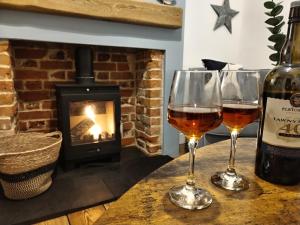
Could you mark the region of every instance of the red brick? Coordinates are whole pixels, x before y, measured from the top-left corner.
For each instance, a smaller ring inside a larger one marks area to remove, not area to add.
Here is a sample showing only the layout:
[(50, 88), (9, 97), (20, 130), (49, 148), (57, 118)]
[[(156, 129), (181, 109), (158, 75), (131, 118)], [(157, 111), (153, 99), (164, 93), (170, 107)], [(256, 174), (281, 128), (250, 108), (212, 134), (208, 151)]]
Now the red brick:
[(51, 59), (64, 60), (65, 58), (65, 52), (62, 50), (53, 50), (55, 51), (51, 51), (51, 53), (49, 55), (49, 59)]
[(10, 118), (0, 118), (0, 130), (10, 130), (12, 127), (12, 122)]
[(160, 145), (156, 146), (147, 145), (146, 148), (149, 153), (156, 153), (160, 151), (161, 147)]
[(134, 107), (132, 106), (122, 106), (121, 109), (121, 113), (123, 114), (127, 114), (131, 112), (134, 112)]
[(0, 43), (0, 52), (8, 51), (9, 47), (9, 45), (10, 45), (8, 40), (1, 40)]
[(48, 120), (47, 123), (48, 127), (53, 128), (57, 128), (58, 124), (57, 125), (57, 120), (55, 119), (50, 119), (52, 120)]
[(139, 62), (137, 63), (136, 64), (136, 70), (142, 70), (146, 68), (146, 63), (144, 62)]
[(46, 71), (29, 70), (17, 69), (15, 71), (15, 79), (46, 79), (48, 78), (48, 75)]
[(143, 72), (136, 72), (136, 78), (137, 80), (141, 80), (145, 78), (144, 77), (145, 71), (141, 71)]
[(122, 88), (134, 88), (135, 86), (135, 81), (118, 81), (117, 84)]
[(146, 115), (155, 117), (159, 117), (161, 114), (161, 109), (159, 108), (146, 108)]
[(114, 63), (94, 63), (94, 68), (95, 70), (106, 71), (116, 71), (116, 64)]
[(24, 104), (23, 102), (19, 101), (18, 102), (18, 110), (21, 111), (25, 109)]
[(47, 51), (46, 49), (42, 49), (24, 48), (17, 48), (14, 50), (15, 56), (14, 54), (15, 58), (21, 59), (19, 58), (26, 59), (41, 59), (46, 55)]
[(143, 87), (146, 88), (157, 88), (161, 87), (161, 80), (144, 80), (143, 83)]
[(10, 67), (11, 63), (11, 60), (9, 55), (4, 54), (0, 54), (0, 65), (9, 65)]
[(130, 80), (134, 79), (134, 74), (130, 72), (112, 72), (110, 75), (110, 79), (115, 80)]
[(144, 114), (144, 106), (138, 105), (136, 105), (136, 113), (139, 114)]
[(28, 129), (28, 125), (27, 121), (20, 121), (18, 122), (18, 126), (20, 130), (21, 131), (27, 131)]
[(133, 121), (137, 120), (136, 119), (136, 114), (131, 114), (130, 116), (130, 120)]
[(150, 124), (148, 124), (152, 126), (153, 125), (160, 125), (161, 123), (161, 118), (150, 118)]
[(66, 55), (67, 53), (66, 58), (73, 60), (75, 58), (74, 55), (74, 51), (75, 47), (71, 45), (69, 46), (67, 46), (66, 51)]
[(43, 69), (50, 69), (48, 70), (55, 69), (72, 69), (73, 67), (73, 63), (70, 61), (41, 61), (40, 64), (40, 68)]
[(149, 136), (145, 134), (144, 137), (145, 140), (150, 143), (155, 144), (160, 144), (160, 136)]
[(42, 108), (45, 109), (55, 109), (56, 107), (56, 101), (54, 100), (46, 100), (48, 101), (44, 101), (42, 104)]
[(129, 115), (121, 115), (121, 120), (122, 122), (126, 122), (129, 121)]
[(162, 100), (161, 99), (157, 99), (145, 98), (143, 102), (143, 104), (147, 107), (157, 107), (161, 106), (162, 102), (161, 102)]
[(0, 92), (12, 92), (14, 89), (13, 81), (0, 81)]
[(127, 62), (127, 55), (123, 55), (113, 54), (111, 58), (111, 61), (114, 62)]
[(146, 63), (146, 69), (157, 69), (157, 68), (161, 69), (162, 65), (161, 61), (150, 61)]
[(9, 68), (0, 68), (0, 79), (11, 79), (12, 78), (11, 69)]
[(161, 51), (157, 50), (148, 50), (150, 51), (146, 51), (145, 54), (145, 58), (150, 59), (162, 59), (162, 56), (165, 54)]
[(42, 84), (41, 81), (26, 81), (25, 83), (25, 87), (30, 90), (40, 90), (42, 88)]
[(141, 121), (136, 121), (135, 123), (135, 127), (137, 130), (144, 131), (146, 127), (145, 126)]
[(29, 129), (33, 129), (37, 128), (38, 129), (44, 128), (46, 127), (46, 123), (43, 119), (42, 121), (29, 121), (29, 125), (28, 127)]
[(15, 94), (13, 93), (1, 93), (0, 91), (0, 105), (10, 105), (14, 102), (15, 96)]
[(124, 97), (130, 97), (135, 95), (135, 90), (133, 89), (121, 89), (120, 92), (121, 92), (121, 96)]
[(146, 146), (146, 142), (145, 144), (144, 140), (140, 139), (137, 139), (137, 146), (143, 148), (143, 150)]
[(128, 63), (118, 63), (117, 66), (117, 71), (129, 71), (129, 67)]
[(131, 122), (127, 122), (123, 123), (123, 131), (127, 131), (132, 129), (133, 127), (133, 123)]
[(145, 90), (145, 97), (150, 98), (156, 98), (161, 97), (161, 92), (163, 91), (159, 90)]
[(57, 118), (57, 110), (55, 109), (53, 110), (52, 111), (52, 118)]
[(144, 51), (140, 51), (136, 53), (136, 60), (143, 60), (145, 57), (145, 51), (143, 50)]
[(0, 116), (5, 116), (10, 117), (15, 115), (17, 110), (17, 104), (13, 104), (12, 106), (0, 106)]
[(109, 78), (109, 73), (107, 72), (99, 72), (96, 77), (96, 79), (103, 80), (108, 80)]
[(55, 85), (58, 84), (63, 84), (72, 83), (69, 81), (44, 81), (44, 89), (51, 89), (49, 90), (53, 89), (53, 90), (55, 89)]
[(97, 56), (97, 60), (100, 61), (108, 61), (110, 59), (110, 55), (106, 53), (99, 53)]
[(144, 97), (142, 96), (137, 96), (136, 100), (137, 102), (137, 104), (144, 105)]
[(52, 115), (52, 111), (28, 111), (26, 112), (19, 112), (19, 119), (22, 120), (39, 119), (46, 119), (51, 118)]
[(135, 138), (134, 137), (130, 137), (128, 138), (122, 138), (121, 143), (123, 147), (126, 146), (134, 145), (135, 143)]
[(19, 91), (18, 94), (20, 100), (25, 101), (36, 101), (43, 100), (51, 98), (49, 97), (51, 96), (49, 91)]
[(160, 135), (161, 133), (161, 128), (159, 127), (154, 127), (152, 126), (147, 128), (146, 127), (145, 131), (147, 134), (151, 136), (156, 135)]
[(65, 71), (58, 71), (56, 72), (55, 72), (51, 74), (50, 75), (50, 79), (54, 79), (55, 80), (56, 79), (61, 80), (65, 80), (66, 76), (65, 75)]
[(21, 80), (14, 80), (14, 86), (16, 90), (24, 90), (24, 82)]
[(31, 110), (35, 109), (39, 109), (40, 107), (40, 103), (38, 102), (30, 102), (28, 103), (22, 103), (24, 104), (23, 108), (26, 109)]
[(38, 66), (36, 61), (34, 60), (26, 60), (22, 62), (22, 66), (25, 67), (37, 67)]
[(160, 79), (162, 78), (162, 74), (161, 70), (150, 70), (152, 71), (148, 71), (144, 74), (144, 78), (147, 79)]
[(140, 138), (143, 139), (144, 137), (144, 132), (138, 131), (140, 130), (135, 130), (135, 134), (136, 138)]
[(70, 80), (75, 80), (75, 71), (68, 71), (67, 74), (67, 79)]

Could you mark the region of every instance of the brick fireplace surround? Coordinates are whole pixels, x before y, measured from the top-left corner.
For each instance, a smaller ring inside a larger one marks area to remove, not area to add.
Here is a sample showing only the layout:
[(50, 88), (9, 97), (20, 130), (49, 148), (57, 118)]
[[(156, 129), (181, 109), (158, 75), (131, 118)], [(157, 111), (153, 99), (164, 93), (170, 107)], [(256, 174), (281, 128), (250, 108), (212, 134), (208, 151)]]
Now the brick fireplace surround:
[[(57, 129), (57, 120), (54, 84), (63, 83), (74, 83), (75, 68), (74, 61), (74, 50), (77, 45), (71, 44), (60, 44), (45, 42), (19, 41), (12, 40), (0, 40), (0, 135), (18, 132), (37, 131), (46, 132)], [(164, 51), (156, 50), (94, 46), (94, 70), (96, 82), (106, 84), (116, 84), (121, 86), (121, 101), (122, 147), (135, 146), (149, 154), (156, 154), (161, 153), (162, 145), (161, 135), (162, 131), (162, 99)]]

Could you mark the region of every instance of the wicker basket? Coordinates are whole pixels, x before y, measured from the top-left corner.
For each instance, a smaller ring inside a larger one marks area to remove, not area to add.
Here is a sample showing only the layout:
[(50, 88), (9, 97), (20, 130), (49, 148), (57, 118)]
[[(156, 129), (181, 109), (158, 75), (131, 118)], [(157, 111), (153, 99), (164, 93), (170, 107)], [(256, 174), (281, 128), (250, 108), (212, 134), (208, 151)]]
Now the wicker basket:
[(57, 161), (62, 140), (62, 134), (58, 131), (46, 134), (42, 133), (22, 133), (11, 136), (0, 138), (0, 143), (1, 147), (0, 152), (0, 181), (4, 190), (4, 194), (7, 198), (17, 200), (30, 198), (38, 195), (44, 192), (51, 186), (52, 182), (51, 176)]

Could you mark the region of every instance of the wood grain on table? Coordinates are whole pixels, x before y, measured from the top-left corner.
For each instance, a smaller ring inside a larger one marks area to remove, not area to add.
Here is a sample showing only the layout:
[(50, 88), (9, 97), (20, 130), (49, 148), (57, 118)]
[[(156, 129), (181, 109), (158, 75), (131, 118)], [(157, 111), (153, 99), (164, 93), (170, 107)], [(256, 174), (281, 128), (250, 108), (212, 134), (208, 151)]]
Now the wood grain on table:
[(182, 156), (172, 161), (154, 172), (134, 186), (117, 201), (111, 204), (110, 208), (104, 214), (95, 224), (98, 225), (106, 225), (110, 224), (119, 225), (167, 224), (173, 225), (186, 224), (245, 225), (273, 225), (277, 224), (300, 225), (300, 185), (292, 186), (282, 186), (269, 183), (255, 176), (254, 171), (254, 166), (256, 146), (256, 139), (239, 138), (236, 156), (236, 165), (237, 171), (248, 178), (250, 182), (250, 187), (247, 191), (235, 192), (227, 191), (214, 186), (210, 181), (210, 177), (217, 171), (222, 171), (226, 169), (229, 153), (230, 141), (221, 142), (207, 146), (197, 150), (196, 154), (195, 173), (198, 185), (208, 190), (212, 195), (214, 200), (212, 204), (209, 208), (202, 210), (196, 210), (192, 211), (179, 208), (170, 202), (167, 195), (168, 189), (174, 185), (184, 184), (188, 169), (188, 154)]

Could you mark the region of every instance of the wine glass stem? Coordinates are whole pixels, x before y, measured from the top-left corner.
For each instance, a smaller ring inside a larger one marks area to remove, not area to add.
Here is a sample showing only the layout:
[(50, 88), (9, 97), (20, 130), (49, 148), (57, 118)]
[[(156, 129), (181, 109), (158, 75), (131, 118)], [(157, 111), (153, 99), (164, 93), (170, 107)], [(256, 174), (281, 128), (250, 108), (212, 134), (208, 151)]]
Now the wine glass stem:
[(227, 169), (228, 174), (229, 173), (235, 173), (235, 161), (236, 145), (237, 141), (238, 133), (237, 131), (231, 131), (231, 145), (229, 161)]
[(189, 138), (188, 144), (189, 152), (189, 172), (188, 177), (186, 183), (187, 186), (194, 187), (195, 185), (194, 169), (195, 157), (195, 151), (197, 147), (199, 141), (194, 138)]

